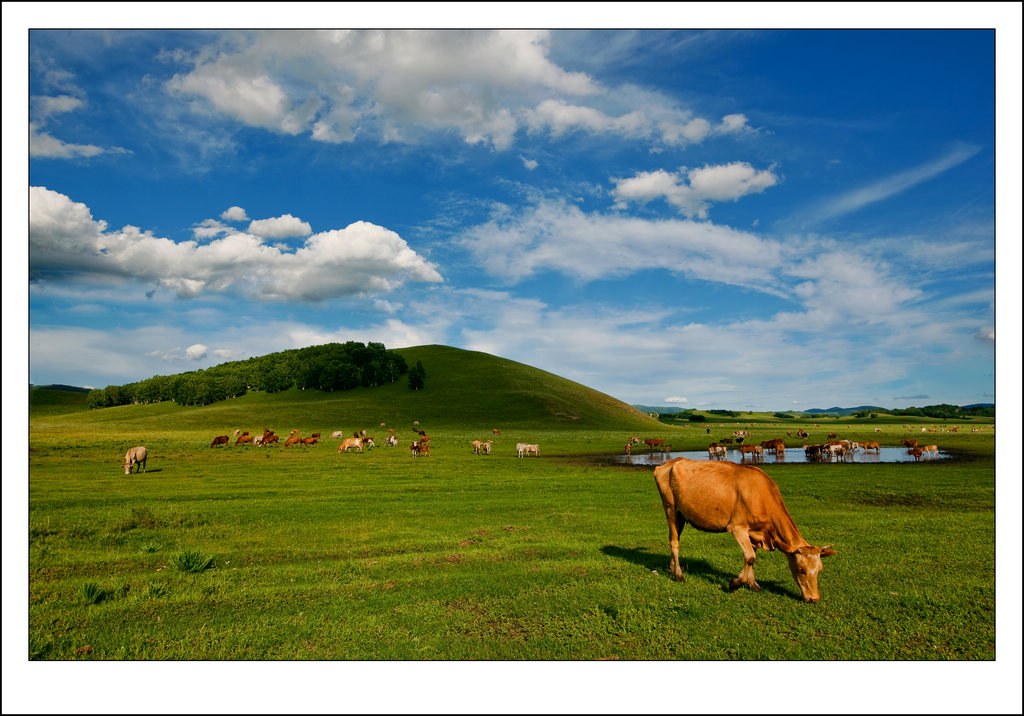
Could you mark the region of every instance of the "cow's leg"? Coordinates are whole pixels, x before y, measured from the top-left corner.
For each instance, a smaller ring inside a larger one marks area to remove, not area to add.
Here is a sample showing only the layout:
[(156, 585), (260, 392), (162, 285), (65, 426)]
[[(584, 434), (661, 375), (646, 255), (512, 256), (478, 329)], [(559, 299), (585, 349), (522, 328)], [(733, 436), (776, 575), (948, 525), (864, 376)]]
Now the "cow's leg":
[(755, 550), (749, 539), (749, 532), (747, 528), (730, 526), (728, 529), (738, 543), (744, 555), (744, 567), (740, 574), (731, 580), (729, 585), (730, 589), (735, 589), (745, 584), (752, 590), (756, 592), (762, 591), (760, 587), (756, 582), (754, 576), (754, 564), (756, 560)]
[(683, 581), (683, 572), (679, 563), (679, 536), (685, 526), (685, 522), (682, 517), (674, 508), (674, 506), (666, 505), (665, 507), (669, 530), (669, 539), (671, 554), (671, 560), (669, 565), (669, 569), (673, 577), (677, 581)]

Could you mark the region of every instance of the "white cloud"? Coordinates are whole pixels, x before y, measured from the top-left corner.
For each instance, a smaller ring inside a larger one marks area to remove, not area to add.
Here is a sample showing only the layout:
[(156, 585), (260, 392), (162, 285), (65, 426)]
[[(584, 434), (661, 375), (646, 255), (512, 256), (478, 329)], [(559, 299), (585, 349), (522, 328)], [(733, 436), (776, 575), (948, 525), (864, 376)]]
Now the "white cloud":
[(78, 157), (91, 157), (107, 153), (122, 154), (131, 152), (119, 147), (106, 148), (89, 144), (84, 145), (65, 142), (40, 129), (37, 124), (30, 124), (29, 147), (29, 153), (32, 158), (40, 158), (68, 159)]
[(220, 217), (223, 221), (240, 222), (249, 221), (249, 219), (244, 208), (237, 206), (232, 206), (223, 212)]
[(506, 282), (515, 283), (543, 271), (556, 271), (583, 280), (625, 276), (640, 270), (662, 268), (684, 276), (756, 288), (770, 292), (777, 291), (766, 277), (777, 271), (782, 261), (782, 246), (777, 242), (725, 226), (679, 219), (651, 221), (615, 214), (587, 213), (565, 202), (543, 201), (518, 213), (504, 213), (490, 221), (467, 230), (457, 241), (474, 255), (487, 273)]
[(69, 95), (58, 95), (56, 96), (35, 96), (30, 99), (30, 104), (33, 116), (38, 120), (44, 120), (52, 116), (76, 110), (84, 106), (85, 102), (77, 97)]
[(524, 110), (523, 115), (527, 126), (533, 133), (546, 130), (556, 137), (574, 129), (578, 129), (598, 133), (613, 133), (628, 136), (647, 136), (650, 132), (650, 121), (642, 112), (634, 111), (618, 116), (612, 116), (592, 107), (571, 105), (562, 100), (546, 100), (533, 109)]
[(194, 344), (185, 350), (185, 360), (197, 361), (206, 358), (209, 349), (204, 344)]
[(338, 143), (367, 137), (386, 142), (416, 143), (428, 132), (454, 132), (466, 142), (504, 150), (511, 146), (522, 128), (559, 138), (575, 130), (680, 145), (702, 141), (706, 136), (750, 131), (744, 114), (729, 114), (716, 124), (677, 107), (671, 98), (633, 85), (605, 88), (585, 73), (564, 69), (550, 60), (551, 33), (532, 30), (283, 30), (234, 33), (231, 42), (205, 48), (193, 55), (165, 53), (167, 59), (191, 65), (166, 83), (167, 92), (188, 102), (191, 110), (290, 135), (306, 134), (315, 141)]
[(278, 217), (251, 221), (247, 232), (263, 238), (287, 238), (301, 236), (307, 236), (312, 233), (310, 224), (295, 217), (290, 214), (285, 214)]
[(517, 124), (511, 113), (527, 97), (544, 91), (584, 97), (600, 90), (585, 74), (565, 71), (548, 60), (549, 33), (542, 31), (478, 31), (378, 30), (374, 31), (285, 30), (244, 33), (232, 48), (198, 53), (190, 71), (176, 75), (167, 85), (169, 92), (187, 98), (202, 97), (210, 110), (250, 125), (289, 134), (309, 133), (316, 141), (336, 142), (351, 141), (358, 133), (369, 133), (390, 141), (412, 141), (419, 128), (457, 131), (470, 143), (484, 142), (500, 148), (509, 146)]
[(685, 167), (678, 173), (659, 170), (638, 173), (632, 177), (624, 179), (613, 179), (616, 185), (612, 192), (616, 200), (616, 208), (625, 208), (629, 202), (645, 203), (652, 200), (662, 198), (688, 217), (706, 218), (711, 201), (736, 200), (746, 195), (761, 192), (777, 183), (778, 179), (772, 170), (756, 170), (749, 164), (742, 161), (721, 165), (709, 165), (689, 170)]
[(538, 163), (536, 160), (528, 159), (520, 154), (520, 158), (525, 168), (532, 171), (538, 167)]
[(93, 220), (89, 207), (42, 187), (30, 187), (29, 248), (30, 277), (57, 277), (69, 273), (146, 280), (175, 290), (181, 298), (192, 298), (206, 292), (233, 292), (264, 299), (316, 301), (335, 297), (392, 291), (407, 281), (443, 282), (436, 268), (411, 249), (397, 233), (367, 222), (356, 222), (345, 228), (311, 235), (296, 251), (265, 245), (261, 237), (236, 231), (202, 245), (192, 240), (178, 243), (132, 226), (108, 232), (106, 222)]
[(678, 396), (673, 396), (671, 397), (667, 397), (663, 399), (663, 402), (670, 403), (685, 403), (689, 402), (686, 397)]
[(205, 219), (192, 229), (193, 235), (197, 240), (212, 238), (232, 231), (234, 230), (219, 221), (212, 219)]

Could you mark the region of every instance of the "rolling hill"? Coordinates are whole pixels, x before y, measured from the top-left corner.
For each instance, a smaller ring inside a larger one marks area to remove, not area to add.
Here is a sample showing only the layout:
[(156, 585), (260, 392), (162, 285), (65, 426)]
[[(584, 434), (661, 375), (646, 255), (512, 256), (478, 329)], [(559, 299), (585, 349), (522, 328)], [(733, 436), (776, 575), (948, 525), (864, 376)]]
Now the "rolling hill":
[[(76, 401), (67, 402), (64, 412), (86, 411), (73, 419), (113, 424), (137, 420), (159, 422), (172, 419), (179, 429), (233, 426), (273, 425), (280, 429), (284, 424), (303, 430), (335, 426), (339, 429), (371, 428), (382, 423), (401, 425), (418, 421), (428, 428), (475, 426), (479, 429), (523, 427), (636, 429), (658, 425), (657, 421), (613, 397), (545, 371), (518, 362), (483, 353), (438, 345), (430, 345), (397, 350), (411, 367), (421, 361), (426, 374), (423, 390), (411, 391), (404, 376), (399, 381), (376, 387), (327, 392), (291, 389), (275, 393), (254, 392), (201, 407), (183, 407), (167, 402), (90, 410)], [(61, 412), (58, 399), (32, 398), (30, 418), (46, 420)], [(61, 392), (35, 389), (39, 393)]]

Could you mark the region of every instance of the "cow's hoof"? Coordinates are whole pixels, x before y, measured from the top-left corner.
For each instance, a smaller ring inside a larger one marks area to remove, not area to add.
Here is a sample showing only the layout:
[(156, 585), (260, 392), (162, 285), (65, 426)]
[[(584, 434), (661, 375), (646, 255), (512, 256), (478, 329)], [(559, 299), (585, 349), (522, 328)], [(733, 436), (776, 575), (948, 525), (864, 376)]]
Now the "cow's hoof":
[(744, 584), (744, 583), (741, 579), (737, 577), (732, 579), (729, 583), (728, 587), (730, 591), (734, 590), (738, 588)]
[(748, 585), (751, 590), (755, 592), (759, 592), (761, 591), (761, 587), (755, 582)]

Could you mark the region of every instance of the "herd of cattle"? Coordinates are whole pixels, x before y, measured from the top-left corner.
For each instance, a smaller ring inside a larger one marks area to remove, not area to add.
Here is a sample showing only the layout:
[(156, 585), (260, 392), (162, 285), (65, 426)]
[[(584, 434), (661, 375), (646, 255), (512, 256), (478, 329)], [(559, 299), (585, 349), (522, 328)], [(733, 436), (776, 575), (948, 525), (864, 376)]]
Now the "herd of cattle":
[[(365, 429), (354, 433), (347, 438), (342, 430), (331, 432), (330, 438), (343, 438), (337, 450), (339, 453), (352, 451), (363, 452), (365, 448), (377, 447), (373, 437), (368, 435)], [(282, 445), (278, 437), (273, 430), (265, 428), (263, 434), (254, 436), (247, 431), (235, 430), (235, 447), (252, 445), (259, 446)], [(317, 431), (306, 437), (301, 436), (298, 430), (294, 428), (282, 446), (286, 448), (294, 446), (313, 447), (319, 444), (322, 434)], [(430, 436), (424, 431), (414, 426), (412, 430), (421, 436), (410, 444), (411, 455), (415, 457), (430, 455)], [(487, 440), (475, 440), (471, 443), (473, 454), (491, 455), (494, 438)], [(516, 448), (518, 458), (532, 455), (540, 457), (540, 449), (538, 444), (517, 443)], [(221, 435), (214, 438), (209, 447), (228, 447), (232, 444), (229, 435)], [(384, 444), (390, 447), (398, 446), (398, 439), (393, 428), (387, 428), (389, 434)], [(495, 429), (491, 432), (496, 436), (501, 434), (500, 430)], [(382, 423), (381, 428), (387, 427)]]
[[(785, 455), (786, 448), (785, 441), (780, 438), (763, 441), (759, 444), (744, 444), (744, 440), (750, 437), (749, 431), (735, 431), (732, 436), (708, 444), (708, 457), (712, 460), (723, 460), (728, 458), (728, 449), (734, 445), (739, 450), (742, 460), (750, 459), (754, 461), (763, 460), (766, 453), (781, 457)], [(829, 432), (825, 443), (817, 444), (805, 444), (801, 446), (808, 460), (822, 462), (836, 461), (840, 462), (852, 460), (857, 452), (880, 454), (880, 443), (876, 441), (857, 442), (846, 439), (838, 439), (836, 433)], [(939, 457), (938, 445), (919, 445), (917, 439), (903, 439), (900, 444), (907, 448), (907, 454), (912, 455), (916, 461), (927, 453)], [(647, 438), (642, 441), (653, 453), (656, 448), (663, 453), (671, 453), (671, 445), (667, 445), (662, 438)], [(625, 446), (625, 454), (631, 454), (632, 446), (641, 444), (641, 439), (637, 436), (630, 436)], [(799, 429), (796, 437), (807, 438), (808, 432)]]

